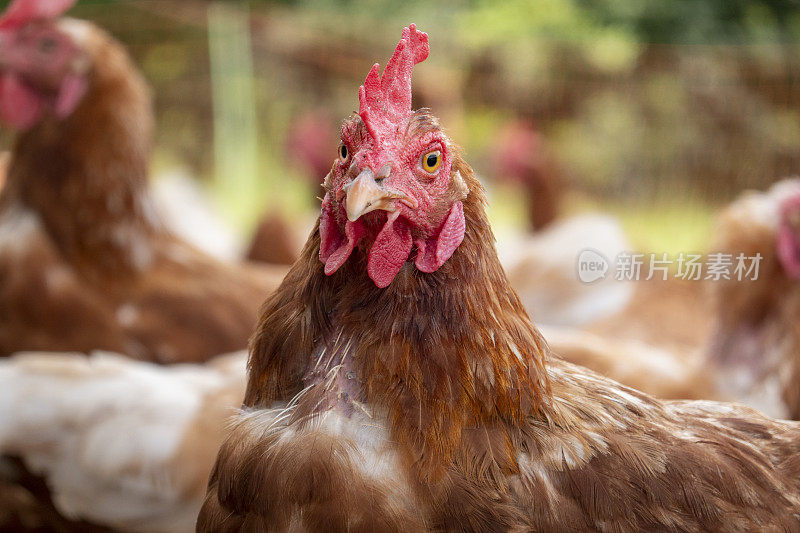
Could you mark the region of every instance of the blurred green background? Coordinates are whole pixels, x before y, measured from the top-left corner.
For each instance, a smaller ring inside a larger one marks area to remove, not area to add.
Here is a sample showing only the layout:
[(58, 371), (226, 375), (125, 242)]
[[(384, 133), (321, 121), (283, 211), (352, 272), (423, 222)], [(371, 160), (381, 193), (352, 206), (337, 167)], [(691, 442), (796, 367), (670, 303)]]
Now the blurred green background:
[(396, 45), (402, 27), (413, 21), (430, 35), (432, 57), (415, 70), (415, 104), (431, 107), (466, 153), (466, 158), (491, 187), (492, 216), (497, 224), (525, 227), (527, 195), (522, 181), (504, 176), (505, 140), (514, 141), (514, 131), (525, 131), (531, 141), (523, 145), (541, 178), (559, 183), (561, 212), (601, 209), (618, 215), (638, 246), (659, 251), (697, 250), (707, 245), (714, 211), (746, 188), (760, 188), (800, 170), (800, 2), (793, 0), (750, 1), (740, 0), (521, 0), (500, 4), (489, 2), (302, 1), (82, 0), (70, 14), (97, 22), (128, 46), (154, 90), (158, 128), (154, 174), (182, 166), (209, 190), (229, 220), (245, 233), (266, 209), (294, 216), (316, 210), (317, 185), (336, 154), (339, 121), (357, 108), (357, 89), (373, 62), (385, 63)]

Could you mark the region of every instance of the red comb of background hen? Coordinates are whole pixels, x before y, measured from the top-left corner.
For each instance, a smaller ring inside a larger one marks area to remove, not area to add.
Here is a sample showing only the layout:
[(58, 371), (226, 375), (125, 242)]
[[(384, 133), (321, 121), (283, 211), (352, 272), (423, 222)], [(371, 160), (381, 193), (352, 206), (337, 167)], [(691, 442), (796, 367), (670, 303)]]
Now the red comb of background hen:
[[(47, 107), (41, 96), (12, 69), (0, 72), (0, 120), (9, 126), (22, 130), (30, 128), (42, 115)], [(57, 18), (75, 4), (77, 0), (13, 0), (0, 18), (0, 32), (12, 33), (33, 21), (42, 20), (51, 20)], [(79, 102), (86, 90), (86, 81), (78, 75), (71, 74), (64, 77), (52, 109), (57, 116), (62, 118), (71, 113)], [(7, 52), (5, 42), (4, 38), (4, 52)]]
[(13, 0), (4, 13), (0, 17), (0, 30), (6, 30), (18, 28), (34, 20), (56, 18), (65, 12), (75, 4), (77, 0)]
[(401, 120), (411, 112), (411, 76), (414, 65), (425, 60), (429, 54), (428, 34), (417, 30), (415, 24), (411, 24), (403, 30), (401, 39), (393, 55), (387, 64), (382, 76), (379, 75), (379, 63), (373, 66), (359, 90), (359, 113), (372, 137), (379, 143), (381, 138), (393, 135)]

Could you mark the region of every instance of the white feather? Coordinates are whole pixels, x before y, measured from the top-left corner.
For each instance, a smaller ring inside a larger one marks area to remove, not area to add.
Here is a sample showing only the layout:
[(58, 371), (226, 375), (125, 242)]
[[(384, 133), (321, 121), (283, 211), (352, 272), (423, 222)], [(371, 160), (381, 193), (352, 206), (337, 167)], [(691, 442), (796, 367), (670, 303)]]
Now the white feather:
[[(45, 476), (60, 512), (128, 531), (193, 531), (195, 518), (201, 504), (203, 491), (187, 485), (188, 469), (201, 469), (200, 475), (210, 470), (214, 454), (199, 461), (195, 455), (182, 462), (180, 454), (187, 434), (202, 416), (208, 397), (229, 388), (242, 390), (245, 379), (245, 353), (232, 354), (223, 364), (161, 366), (131, 360), (115, 354), (97, 352), (88, 357), (77, 354), (25, 353), (0, 361), (0, 452), (22, 457), (31, 470)], [(230, 402), (231, 415), (238, 405)]]

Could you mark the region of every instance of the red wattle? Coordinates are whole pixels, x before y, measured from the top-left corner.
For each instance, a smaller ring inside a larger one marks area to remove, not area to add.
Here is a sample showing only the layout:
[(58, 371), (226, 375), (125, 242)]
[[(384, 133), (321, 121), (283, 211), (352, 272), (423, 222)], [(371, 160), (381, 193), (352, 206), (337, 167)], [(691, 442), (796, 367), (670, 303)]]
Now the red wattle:
[(321, 212), (319, 226), (319, 230), (321, 243), (319, 254), (320, 259), (324, 264), (330, 256), (344, 242), (344, 236), (337, 226), (331, 203), (331, 199), (330, 194), (326, 194), (321, 205)]
[(437, 235), (424, 241), (418, 240), (416, 244), (418, 250), (415, 265), (420, 271), (428, 273), (434, 272), (448, 260), (463, 240), (465, 232), (465, 221), (462, 202), (457, 202), (451, 208), (446, 219)]
[(84, 76), (74, 75), (67, 75), (62, 82), (55, 104), (54, 109), (57, 117), (64, 118), (70, 115), (78, 105), (86, 92), (88, 88), (88, 82)]
[(324, 271), (326, 275), (331, 275), (343, 265), (352, 252), (355, 246), (365, 233), (363, 225), (360, 221), (352, 222), (348, 221), (345, 226), (345, 230), (343, 234), (336, 220), (329, 194), (325, 195), (322, 206), (319, 228), (321, 242), (319, 256), (325, 266)]
[(410, 254), (413, 244), (410, 229), (403, 219), (398, 220), (399, 212), (394, 212), (389, 216), (387, 221), (377, 236), (369, 252), (367, 270), (369, 276), (380, 289), (389, 285), (400, 270)]
[(11, 127), (22, 130), (30, 128), (40, 117), (44, 108), (40, 97), (28, 87), (14, 74), (6, 73), (0, 77), (0, 119)]
[[(437, 235), (424, 241), (414, 241), (411, 235), (411, 229), (407, 221), (401, 217), (399, 212), (391, 213), (370, 248), (367, 260), (367, 273), (378, 288), (385, 288), (390, 284), (408, 259), (415, 243), (418, 249), (416, 265), (421, 272), (431, 273), (441, 267), (452, 255), (464, 238), (465, 222), (462, 202), (453, 205)], [(339, 226), (330, 195), (326, 194), (322, 204), (319, 228), (321, 242), (319, 256), (325, 266), (324, 271), (326, 275), (331, 275), (345, 263), (358, 243), (368, 232), (360, 219), (354, 222), (347, 221), (343, 232)]]

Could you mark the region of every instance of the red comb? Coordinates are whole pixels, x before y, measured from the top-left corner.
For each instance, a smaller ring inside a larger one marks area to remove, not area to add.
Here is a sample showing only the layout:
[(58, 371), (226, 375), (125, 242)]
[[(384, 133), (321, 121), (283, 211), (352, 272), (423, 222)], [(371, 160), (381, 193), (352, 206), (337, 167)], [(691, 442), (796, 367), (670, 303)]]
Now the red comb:
[(387, 64), (382, 76), (379, 76), (379, 63), (373, 66), (359, 90), (359, 113), (372, 137), (378, 142), (381, 135), (391, 134), (395, 126), (411, 112), (411, 78), (413, 66), (425, 60), (429, 53), (428, 37), (426, 33), (417, 30), (415, 24), (403, 29), (402, 36), (393, 55)]
[(18, 28), (34, 20), (51, 19), (58, 17), (65, 12), (75, 4), (77, 0), (13, 0), (4, 13), (0, 17), (0, 30), (5, 30)]

